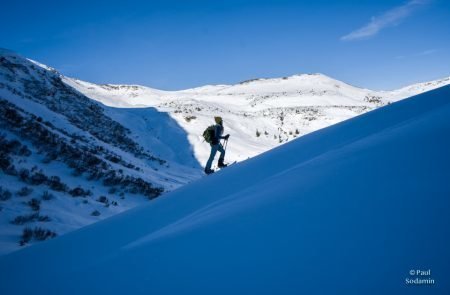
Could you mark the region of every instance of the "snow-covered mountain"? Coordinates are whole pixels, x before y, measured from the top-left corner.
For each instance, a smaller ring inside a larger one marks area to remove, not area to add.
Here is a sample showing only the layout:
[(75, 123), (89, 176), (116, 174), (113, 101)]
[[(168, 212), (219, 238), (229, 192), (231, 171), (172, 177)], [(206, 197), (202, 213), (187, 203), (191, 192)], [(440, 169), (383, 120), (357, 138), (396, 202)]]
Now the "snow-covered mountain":
[(450, 85), (390, 105), (312, 133), (176, 190), (147, 204), (52, 240), (0, 257), (0, 285), (4, 294), (138, 294), (448, 294), (450, 290), (448, 275), (450, 239), (450, 181)]
[[(33, 62), (7, 50), (0, 50), (0, 254), (19, 248), (19, 243), (23, 244), (61, 234), (133, 207), (198, 178), (202, 175), (199, 163), (192, 155), (192, 150), (185, 133), (171, 117), (152, 108), (119, 110), (105, 106), (88, 98), (63, 82), (59, 73), (49, 67)], [(124, 122), (134, 127), (129, 128)]]
[(120, 108), (153, 107), (162, 112), (167, 112), (187, 132), (189, 142), (193, 146), (196, 158), (203, 164), (209, 155), (209, 146), (203, 142), (201, 135), (206, 127), (213, 124), (213, 116), (218, 115), (224, 117), (225, 133), (231, 134), (227, 151), (227, 157), (230, 162), (247, 159), (295, 138), (404, 98), (408, 97), (450, 84), (450, 78), (418, 84), (393, 91), (374, 91), (355, 87), (320, 74), (306, 74), (274, 79), (259, 79), (243, 82), (236, 85), (214, 85), (179, 91), (164, 91), (136, 85), (98, 85), (64, 77), (64, 82), (78, 90), (86, 96), (110, 106)]
[[(211, 85), (180, 91), (164, 91), (135, 85), (98, 85), (63, 76), (52, 68), (22, 57), (8, 50), (0, 50), (0, 139), (1, 143), (0, 200), (0, 254), (20, 248), (19, 241), (29, 243), (36, 239), (51, 237), (55, 233), (59, 235), (143, 203), (148, 199), (177, 188), (202, 176), (202, 168), (209, 154), (209, 147), (201, 136), (205, 128), (213, 123), (213, 116), (223, 116), (225, 123), (225, 132), (231, 134), (226, 157), (228, 161), (243, 161), (303, 135), (415, 94), (424, 92), (450, 83), (450, 78), (415, 85), (394, 91), (373, 91), (352, 86), (320, 74), (302, 75), (273, 79), (258, 79), (233, 85)], [(37, 235), (34, 229), (43, 229)]]

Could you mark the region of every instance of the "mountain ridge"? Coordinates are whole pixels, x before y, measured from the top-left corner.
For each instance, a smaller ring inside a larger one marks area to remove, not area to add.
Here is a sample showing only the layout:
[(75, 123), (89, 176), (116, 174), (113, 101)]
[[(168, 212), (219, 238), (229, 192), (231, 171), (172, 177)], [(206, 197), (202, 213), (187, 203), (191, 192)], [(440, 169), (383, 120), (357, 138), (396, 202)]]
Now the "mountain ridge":
[(76, 81), (83, 82), (100, 86), (110, 87), (139, 88), (151, 90), (158, 92), (166, 93), (189, 92), (193, 92), (194, 90), (198, 90), (216, 88), (227, 88), (240, 85), (262, 82), (279, 81), (287, 80), (298, 77), (318, 76), (347, 85), (351, 87), (363, 90), (377, 92), (393, 92), (413, 88), (424, 88), (424, 86), (435, 84), (439, 86), (436, 87), (444, 86), (450, 84), (449, 80), (450, 76), (431, 80), (427, 80), (423, 82), (417, 82), (398, 87), (393, 89), (387, 90), (384, 89), (374, 90), (370, 88), (355, 85), (322, 73), (299, 73), (287, 76), (275, 77), (253, 78), (230, 84), (208, 84), (187, 88), (172, 90), (161, 89), (145, 85), (137, 84), (115, 83), (98, 83), (88, 82), (82, 79), (63, 75), (65, 77)]

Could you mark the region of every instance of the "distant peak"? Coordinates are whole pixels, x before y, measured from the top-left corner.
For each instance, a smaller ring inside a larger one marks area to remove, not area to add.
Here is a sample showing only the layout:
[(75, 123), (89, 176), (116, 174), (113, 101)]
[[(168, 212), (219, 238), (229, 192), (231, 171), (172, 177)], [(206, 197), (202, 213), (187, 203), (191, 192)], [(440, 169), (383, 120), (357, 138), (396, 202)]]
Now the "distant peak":
[(298, 73), (300, 74), (295, 74), (293, 75), (280, 77), (272, 78), (254, 78), (242, 81), (237, 83), (238, 84), (248, 84), (256, 82), (273, 81), (284, 80), (288, 80), (297, 78), (318, 77), (323, 77), (323, 78), (335, 80), (335, 79), (329, 77), (321, 73)]
[(272, 81), (287, 80), (300, 77), (317, 76), (325, 77), (331, 79), (331, 78), (319, 73), (311, 73), (306, 74), (296, 74), (289, 76), (278, 77), (270, 78), (254, 78), (242, 81), (236, 84), (250, 84), (256, 82)]

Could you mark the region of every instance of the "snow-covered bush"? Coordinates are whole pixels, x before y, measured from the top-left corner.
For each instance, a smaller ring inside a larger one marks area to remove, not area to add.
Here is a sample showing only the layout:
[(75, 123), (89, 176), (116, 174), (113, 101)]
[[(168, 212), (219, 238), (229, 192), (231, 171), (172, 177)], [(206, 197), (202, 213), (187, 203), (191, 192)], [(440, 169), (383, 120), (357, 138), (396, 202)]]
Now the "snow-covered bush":
[(36, 199), (37, 198), (32, 198), (27, 204), (30, 206), (33, 211), (39, 211), (40, 209), (40, 200)]
[(185, 118), (186, 122), (189, 122), (197, 118), (196, 116), (186, 116)]
[(11, 198), (12, 194), (9, 190), (5, 189), (4, 188), (0, 186), (0, 201), (5, 201)]
[(47, 182), (48, 178), (42, 171), (41, 169), (40, 171), (34, 172), (29, 178), (29, 183), (33, 185), (39, 185), (44, 183)]
[(28, 243), (32, 240), (42, 241), (48, 239), (52, 238), (57, 236), (58, 235), (54, 232), (50, 230), (41, 228), (42, 227), (36, 227), (33, 229), (27, 227), (23, 230), (22, 237), (22, 238), (19, 243), (22, 246)]
[(69, 193), (72, 197), (85, 197), (90, 195), (93, 193), (89, 190), (84, 190), (84, 189), (80, 187), (77, 187), (70, 190)]
[(26, 223), (37, 221), (42, 222), (47, 222), (51, 221), (50, 217), (46, 215), (44, 216), (43, 216), (36, 212), (28, 215), (23, 215), (15, 217), (15, 219), (10, 223), (17, 225), (22, 225)]
[(98, 210), (94, 210), (91, 214), (93, 216), (100, 216), (101, 214)]
[(10, 167), (12, 163), (12, 159), (10, 158), (8, 154), (2, 151), (0, 153), (0, 169), (4, 171), (8, 169), (8, 167)]
[(18, 175), (20, 180), (24, 182), (28, 182), (30, 175), (30, 171), (27, 169), (23, 168), (19, 170)]
[(16, 194), (19, 196), (24, 197), (30, 195), (33, 191), (33, 189), (26, 186), (22, 187), (19, 191), (18, 190)]
[(54, 195), (46, 190), (47, 191), (44, 191), (41, 198), (46, 201), (50, 200), (54, 198)]
[(106, 205), (109, 205), (109, 199), (105, 196), (100, 196), (97, 200), (97, 201)]
[(67, 192), (68, 188), (66, 184), (62, 183), (59, 177), (57, 176), (51, 176), (48, 181), (48, 185), (52, 190), (65, 192), (66, 190)]

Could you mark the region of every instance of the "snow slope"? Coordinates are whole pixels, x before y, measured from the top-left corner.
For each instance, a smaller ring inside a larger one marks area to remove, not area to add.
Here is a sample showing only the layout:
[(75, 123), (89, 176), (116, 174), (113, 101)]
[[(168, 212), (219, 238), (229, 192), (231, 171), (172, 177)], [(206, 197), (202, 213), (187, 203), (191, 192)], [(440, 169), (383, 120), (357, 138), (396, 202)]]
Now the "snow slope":
[(231, 134), (227, 152), (228, 162), (245, 160), (298, 137), (393, 102), (449, 84), (450, 78), (417, 84), (393, 91), (373, 91), (352, 86), (321, 74), (303, 74), (289, 77), (245, 81), (235, 85), (212, 85), (179, 91), (164, 91), (136, 85), (99, 85), (65, 77), (63, 81), (91, 98), (113, 107), (123, 108), (151, 106), (162, 112), (166, 112), (187, 132), (189, 141), (199, 162), (204, 164), (209, 156), (209, 146), (203, 142), (201, 135), (206, 127), (213, 124), (213, 116), (223, 116), (225, 124), (225, 133)]
[[(71, 233), (0, 258), (0, 284), (3, 294), (31, 294), (37, 292), (44, 294), (448, 294), (450, 290), (448, 277), (450, 258), (450, 198), (450, 136), (450, 85), (390, 105), (307, 135), (208, 177), (187, 185), (147, 204)], [(406, 285), (410, 269), (430, 270), (434, 285), (420, 286)]]
[(166, 191), (170, 191), (204, 175), (199, 164), (192, 154), (192, 150), (184, 131), (167, 113), (160, 112), (153, 108), (123, 109), (111, 108), (90, 99), (63, 83), (60, 75), (56, 70), (25, 58), (11, 51), (0, 49), (0, 255), (20, 248), (20, 244), (34, 243), (33, 239), (24, 243), (23, 234), (27, 228), (40, 228), (60, 235), (148, 201)]

